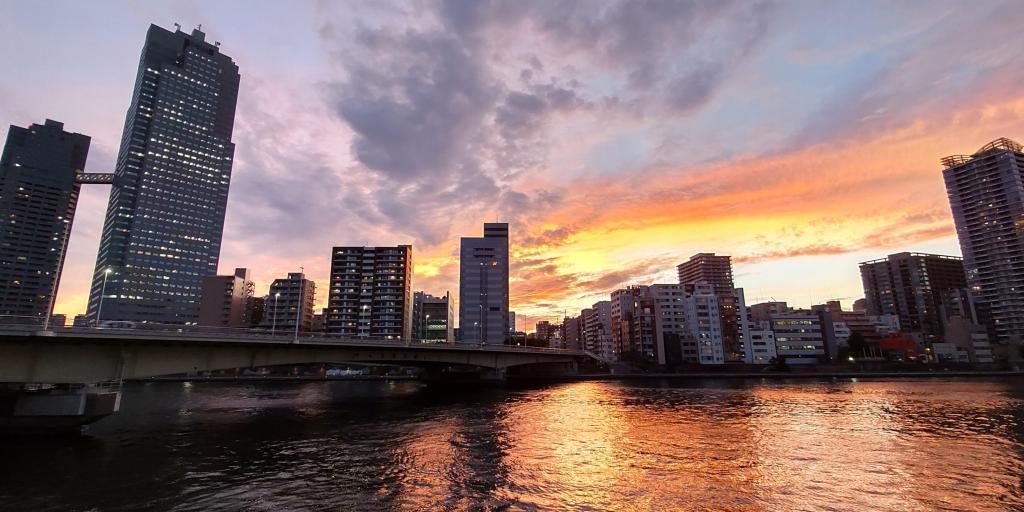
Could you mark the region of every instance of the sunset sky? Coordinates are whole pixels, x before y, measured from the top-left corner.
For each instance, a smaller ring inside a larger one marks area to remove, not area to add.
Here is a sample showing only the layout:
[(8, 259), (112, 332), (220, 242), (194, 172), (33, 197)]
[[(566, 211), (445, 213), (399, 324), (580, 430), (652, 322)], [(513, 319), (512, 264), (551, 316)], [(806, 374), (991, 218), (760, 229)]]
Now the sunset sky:
[[(2, 2), (0, 10), (0, 136), (12, 124), (24, 126), (50, 118), (92, 138), (88, 171), (112, 171), (148, 23), (189, 31), (198, 24), (239, 66), (242, 77), (234, 135), (236, 153), (219, 272), (251, 267), (261, 294), (272, 279), (303, 267), (318, 284), (317, 303), (324, 304), (332, 245), (414, 245), (414, 290), (458, 294), (458, 237), (480, 235), (484, 221), (509, 221), (512, 233), (511, 305), (523, 330), (542, 318), (572, 314), (625, 285), (676, 281), (675, 266), (698, 251), (732, 255), (737, 285), (745, 288), (748, 303), (775, 298), (801, 307), (837, 297), (847, 305), (863, 295), (857, 263), (905, 250), (960, 255), (938, 160), (948, 154), (971, 153), (995, 137), (1024, 138), (1024, 11), (1019, 2), (909, 2), (548, 1), (246, 2)], [(84, 312), (109, 186), (84, 186), (56, 310), (70, 316)]]

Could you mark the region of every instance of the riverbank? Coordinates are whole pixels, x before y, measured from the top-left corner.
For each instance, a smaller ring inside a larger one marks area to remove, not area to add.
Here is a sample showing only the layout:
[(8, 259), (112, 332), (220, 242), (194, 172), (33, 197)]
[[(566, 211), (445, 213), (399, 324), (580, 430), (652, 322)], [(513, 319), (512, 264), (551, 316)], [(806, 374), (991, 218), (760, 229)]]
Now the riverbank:
[(339, 376), (302, 375), (294, 376), (260, 375), (242, 375), (238, 376), (168, 376), (126, 380), (126, 382), (232, 382), (253, 381), (257, 382), (276, 381), (399, 381), (416, 380), (418, 377), (405, 375), (397, 376), (361, 375)]
[[(1024, 371), (988, 370), (952, 370), (948, 371), (864, 371), (842, 372), (835, 371), (813, 372), (802, 371), (798, 372), (691, 372), (669, 373), (663, 372), (641, 373), (585, 373), (553, 376), (549, 375), (534, 378), (516, 377), (514, 381), (547, 382), (602, 381), (633, 380), (686, 379), (842, 379), (850, 378), (867, 379), (952, 378), (1024, 377)], [(324, 381), (405, 381), (418, 380), (418, 377), (406, 375), (398, 376), (362, 375), (346, 376), (328, 376), (309, 375), (291, 376), (250, 375), (246, 376), (171, 376), (129, 380), (128, 382), (257, 382)]]
[(909, 372), (892, 371), (822, 372), (736, 372), (732, 373), (714, 372), (650, 373), (592, 374), (565, 375), (549, 379), (562, 381), (615, 380), (670, 379), (804, 379), (841, 378), (883, 378), (888, 379), (919, 378), (982, 377), (1024, 377), (1024, 371), (985, 370), (979, 371), (923, 371)]

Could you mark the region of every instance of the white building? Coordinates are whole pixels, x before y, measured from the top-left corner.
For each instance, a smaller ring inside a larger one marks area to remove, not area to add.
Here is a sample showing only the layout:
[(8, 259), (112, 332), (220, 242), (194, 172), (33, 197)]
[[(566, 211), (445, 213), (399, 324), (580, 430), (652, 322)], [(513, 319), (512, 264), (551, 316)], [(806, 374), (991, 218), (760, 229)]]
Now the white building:
[(748, 322), (746, 328), (749, 344), (747, 364), (769, 364), (771, 360), (777, 356), (775, 336), (771, 328), (770, 322)]
[(701, 283), (689, 285), (688, 294), (685, 301), (686, 321), (686, 333), (696, 348), (699, 364), (725, 364), (725, 358), (718, 298), (712, 285)]

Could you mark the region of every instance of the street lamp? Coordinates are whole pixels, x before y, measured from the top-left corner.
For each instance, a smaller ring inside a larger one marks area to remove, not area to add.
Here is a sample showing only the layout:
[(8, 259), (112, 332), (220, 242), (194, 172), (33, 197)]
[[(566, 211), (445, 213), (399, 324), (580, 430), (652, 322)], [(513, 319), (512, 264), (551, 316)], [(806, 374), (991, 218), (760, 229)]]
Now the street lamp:
[(484, 312), (484, 305), (480, 303), (479, 308), (480, 313), (479, 314), (480, 319), (479, 324), (480, 325), (478, 330), (480, 342), (483, 343), (485, 342), (483, 334)]
[(43, 327), (44, 332), (49, 330), (49, 325), (53, 312), (59, 279), (61, 273), (69, 236), (71, 230), (68, 221), (62, 217), (57, 217), (64, 225), (64, 236), (59, 250), (57, 270), (54, 275), (53, 284), (51, 290), (50, 298)]
[(426, 335), (428, 328), (430, 315), (428, 314), (426, 315), (425, 316), (425, 320), (422, 329), (421, 336), (421, 340), (426, 339)]
[(299, 284), (299, 291), (296, 315), (296, 322), (293, 341), (297, 343), (300, 324), (304, 307), (303, 295), (304, 273), (304, 267), (300, 267)]
[(275, 333), (276, 327), (276, 316), (278, 309), (278, 300), (280, 296), (280, 292), (274, 294), (274, 305), (272, 317), (272, 337)]
[[(369, 307), (366, 303), (361, 306), (361, 310), (358, 328), (361, 337), (369, 337), (370, 323), (369, 319), (365, 318), (367, 314)], [(364, 328), (363, 330), (364, 320), (366, 328), (364, 332)]]
[(97, 327), (100, 327), (101, 315), (103, 301), (105, 294), (105, 289), (107, 282), (107, 278), (112, 272), (111, 268), (104, 269), (104, 276), (103, 283), (101, 288), (101, 292), (97, 309), (96, 322)]

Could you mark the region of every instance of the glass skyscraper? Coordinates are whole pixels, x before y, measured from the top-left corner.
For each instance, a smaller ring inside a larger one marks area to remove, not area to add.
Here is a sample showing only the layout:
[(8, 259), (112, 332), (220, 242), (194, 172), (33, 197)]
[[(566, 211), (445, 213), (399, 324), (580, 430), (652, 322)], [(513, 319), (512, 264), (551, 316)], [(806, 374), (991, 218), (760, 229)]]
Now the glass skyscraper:
[(89, 136), (63, 131), (63, 123), (47, 120), (43, 125), (33, 124), (26, 128), (11, 125), (0, 163), (0, 322), (42, 323), (49, 312), (63, 260), (80, 190), (79, 176), (85, 164), (90, 144)]
[(198, 318), (200, 290), (203, 277), (217, 272), (234, 150), (231, 140), (239, 81), (238, 66), (219, 50), (219, 43), (207, 43), (204, 32), (169, 31), (151, 24), (142, 51), (133, 96), (127, 115), (90, 293), (89, 316), (95, 321), (119, 320), (181, 324), (195, 323)]
[(998, 342), (1020, 344), (1024, 341), (1024, 147), (1012, 140), (1001, 138), (986, 145), (971, 155), (956, 155), (943, 158), (943, 175), (963, 256), (969, 290), (976, 303), (983, 310)]

